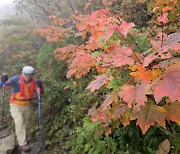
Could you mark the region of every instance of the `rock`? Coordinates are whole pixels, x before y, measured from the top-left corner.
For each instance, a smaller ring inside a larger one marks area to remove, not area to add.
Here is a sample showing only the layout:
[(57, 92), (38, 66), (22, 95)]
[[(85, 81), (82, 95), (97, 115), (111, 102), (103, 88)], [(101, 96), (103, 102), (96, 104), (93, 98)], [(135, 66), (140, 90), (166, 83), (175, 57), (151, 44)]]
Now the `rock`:
[(13, 150), (15, 147), (15, 140), (14, 142), (15, 138), (15, 134), (13, 132), (12, 134), (4, 138), (0, 139), (1, 140), (0, 143), (1, 141), (0, 146), (0, 154), (11, 154)]

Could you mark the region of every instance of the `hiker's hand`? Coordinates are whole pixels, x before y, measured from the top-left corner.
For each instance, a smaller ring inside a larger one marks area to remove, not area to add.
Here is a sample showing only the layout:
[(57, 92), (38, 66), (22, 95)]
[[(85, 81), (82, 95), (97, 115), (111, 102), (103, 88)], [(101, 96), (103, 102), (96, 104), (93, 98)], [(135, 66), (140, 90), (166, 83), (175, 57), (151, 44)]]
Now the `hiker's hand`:
[(42, 88), (42, 81), (40, 80), (36, 80), (36, 85), (40, 88)]
[(4, 74), (1, 76), (1, 80), (3, 84), (4, 83), (8, 80), (8, 75)]

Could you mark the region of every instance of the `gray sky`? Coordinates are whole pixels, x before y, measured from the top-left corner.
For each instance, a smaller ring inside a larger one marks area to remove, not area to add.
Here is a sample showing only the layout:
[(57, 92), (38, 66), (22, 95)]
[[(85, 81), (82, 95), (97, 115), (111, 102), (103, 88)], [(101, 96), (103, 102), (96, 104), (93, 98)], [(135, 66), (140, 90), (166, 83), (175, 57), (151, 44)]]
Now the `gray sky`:
[(0, 6), (4, 5), (5, 4), (10, 4), (15, 0), (0, 0)]

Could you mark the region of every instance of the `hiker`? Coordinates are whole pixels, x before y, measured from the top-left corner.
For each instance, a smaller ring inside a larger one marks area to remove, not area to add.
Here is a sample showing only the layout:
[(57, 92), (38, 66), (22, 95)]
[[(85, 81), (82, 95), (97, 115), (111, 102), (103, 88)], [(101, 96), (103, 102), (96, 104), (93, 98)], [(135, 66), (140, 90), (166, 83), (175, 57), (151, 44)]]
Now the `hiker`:
[(43, 93), (42, 82), (33, 78), (34, 72), (34, 68), (30, 66), (25, 66), (24, 68), (23, 66), (22, 74), (18, 76), (15, 76), (11, 77), (8, 81), (8, 76), (5, 74), (4, 73), (1, 77), (0, 86), (1, 89), (4, 83), (6, 90), (8, 87), (12, 88), (12, 94), (10, 100), (10, 112), (15, 124), (15, 131), (18, 143), (22, 151), (27, 151), (31, 148), (27, 141), (26, 134), (26, 128), (28, 124), (29, 120), (30, 112), (30, 107), (31, 99), (32, 99), (34, 95), (34, 91), (38, 92), (38, 88), (40, 88), (40, 92), (41, 94)]

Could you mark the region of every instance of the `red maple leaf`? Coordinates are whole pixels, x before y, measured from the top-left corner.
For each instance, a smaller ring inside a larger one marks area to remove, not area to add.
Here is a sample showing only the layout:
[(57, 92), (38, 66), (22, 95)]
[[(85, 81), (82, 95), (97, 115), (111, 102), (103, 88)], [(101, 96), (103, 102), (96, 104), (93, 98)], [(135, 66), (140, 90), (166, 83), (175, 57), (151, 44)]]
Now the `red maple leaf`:
[(124, 46), (120, 48), (116, 48), (115, 55), (112, 57), (115, 64), (115, 65), (119, 67), (128, 64), (126, 65), (130, 65), (134, 64), (134, 59), (133, 59), (128, 56), (131, 56), (133, 52), (134, 51), (130, 50), (132, 49)]
[(164, 24), (168, 22), (168, 13), (166, 13), (168, 12), (164, 13), (156, 19), (158, 20), (156, 21), (160, 22), (164, 23)]
[(108, 30), (105, 36), (105, 41), (107, 41), (113, 34), (117, 27), (118, 26), (114, 24), (110, 24), (110, 27), (109, 25)]
[(150, 85), (145, 82), (144, 82), (139, 85), (137, 84), (136, 86), (130, 85), (124, 85), (122, 88), (122, 92), (119, 93), (119, 95), (124, 101), (128, 103), (128, 107), (131, 108), (133, 103), (136, 102), (137, 104), (136, 103), (135, 107), (138, 111), (142, 105), (143, 107), (144, 105), (147, 100), (146, 94), (148, 91), (150, 87)]
[(96, 76), (96, 79), (90, 83), (86, 89), (90, 89), (92, 91), (90, 92), (94, 92), (97, 88), (98, 89), (109, 81), (111, 78), (110, 79), (107, 75), (103, 74), (102, 75)]
[(121, 20), (121, 25), (117, 27), (117, 31), (119, 31), (122, 35), (126, 36), (127, 34), (128, 32), (129, 34), (130, 29), (135, 26), (135, 24), (131, 22), (129, 23), (123, 20), (124, 19), (119, 19)]
[(169, 67), (165, 73), (162, 78), (162, 80), (160, 80), (159, 84), (156, 85), (154, 89), (154, 94), (156, 102), (159, 102), (164, 96), (168, 96), (169, 97), (171, 101), (175, 101), (176, 100), (180, 101), (180, 63), (177, 63)]

